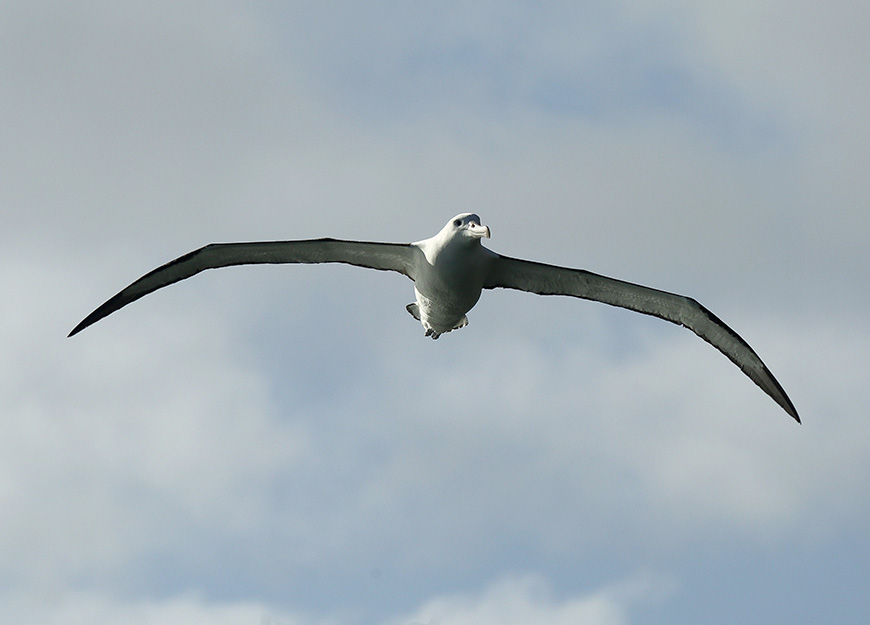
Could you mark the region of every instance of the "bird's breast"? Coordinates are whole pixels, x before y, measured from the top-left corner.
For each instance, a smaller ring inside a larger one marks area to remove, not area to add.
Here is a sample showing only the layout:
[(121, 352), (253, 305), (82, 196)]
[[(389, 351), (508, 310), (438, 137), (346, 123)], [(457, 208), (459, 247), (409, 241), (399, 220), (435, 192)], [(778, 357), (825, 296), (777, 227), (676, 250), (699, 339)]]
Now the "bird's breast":
[(415, 284), (415, 292), (421, 315), (421, 320), (435, 328), (441, 331), (446, 331), (456, 326), (479, 300), (482, 289), (482, 282), (466, 274), (448, 274), (431, 272), (422, 279), (418, 278)]
[(415, 279), (415, 291), (422, 318), (436, 327), (453, 328), (479, 300), (483, 286), (486, 272), (488, 256), (481, 246), (450, 246), (437, 250), (430, 250), (423, 265), (419, 267)]

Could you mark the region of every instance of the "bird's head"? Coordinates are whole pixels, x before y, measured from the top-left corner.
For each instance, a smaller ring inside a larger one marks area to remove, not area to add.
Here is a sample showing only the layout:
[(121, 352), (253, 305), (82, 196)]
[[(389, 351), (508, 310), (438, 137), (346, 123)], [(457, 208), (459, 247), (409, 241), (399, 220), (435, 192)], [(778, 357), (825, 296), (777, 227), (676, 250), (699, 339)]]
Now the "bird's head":
[(447, 223), (442, 231), (451, 238), (458, 237), (478, 241), (483, 238), (490, 238), (490, 228), (481, 224), (479, 216), (471, 213), (464, 213), (456, 216)]

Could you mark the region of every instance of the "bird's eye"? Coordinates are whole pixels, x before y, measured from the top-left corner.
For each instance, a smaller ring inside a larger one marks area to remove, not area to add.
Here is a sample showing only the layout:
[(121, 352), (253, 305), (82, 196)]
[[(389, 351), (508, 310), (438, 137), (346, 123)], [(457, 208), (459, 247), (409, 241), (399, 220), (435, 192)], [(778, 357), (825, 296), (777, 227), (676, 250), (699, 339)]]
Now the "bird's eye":
[(453, 222), (454, 227), (458, 227), (462, 224), (461, 220), (457, 219)]

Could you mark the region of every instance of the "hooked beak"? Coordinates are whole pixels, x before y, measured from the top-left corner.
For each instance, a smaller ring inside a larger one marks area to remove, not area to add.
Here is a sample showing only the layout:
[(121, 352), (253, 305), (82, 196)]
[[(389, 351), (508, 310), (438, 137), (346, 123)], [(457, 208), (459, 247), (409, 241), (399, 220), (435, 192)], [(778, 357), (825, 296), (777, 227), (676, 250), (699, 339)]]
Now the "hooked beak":
[(468, 224), (468, 228), (469, 232), (474, 236), (478, 238), (490, 238), (490, 230), (488, 226), (484, 226), (473, 222)]

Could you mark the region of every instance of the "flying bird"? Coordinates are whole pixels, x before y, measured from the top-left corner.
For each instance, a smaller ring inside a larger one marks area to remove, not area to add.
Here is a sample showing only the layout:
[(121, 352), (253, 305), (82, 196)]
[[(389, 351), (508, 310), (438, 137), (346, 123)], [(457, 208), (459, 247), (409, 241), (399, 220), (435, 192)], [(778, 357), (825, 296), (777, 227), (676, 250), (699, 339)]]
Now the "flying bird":
[(468, 324), (467, 313), (478, 301), (483, 289), (508, 288), (544, 295), (563, 295), (596, 301), (654, 316), (688, 328), (724, 354), (793, 418), (801, 423), (795, 407), (781, 386), (754, 350), (735, 332), (697, 301), (691, 298), (603, 276), (584, 270), (561, 267), (503, 256), (483, 246), (480, 239), (490, 238), (490, 230), (476, 214), (464, 213), (452, 218), (434, 237), (408, 244), (341, 240), (329, 238), (302, 240), (210, 244), (182, 256), (144, 275), (93, 311), (70, 332), (70, 337), (99, 320), (153, 291), (190, 277), (204, 270), (236, 265), (298, 263), (341, 263), (404, 274), (414, 282), (415, 301), (407, 305), (408, 312), (423, 325), (426, 335), (434, 339)]

